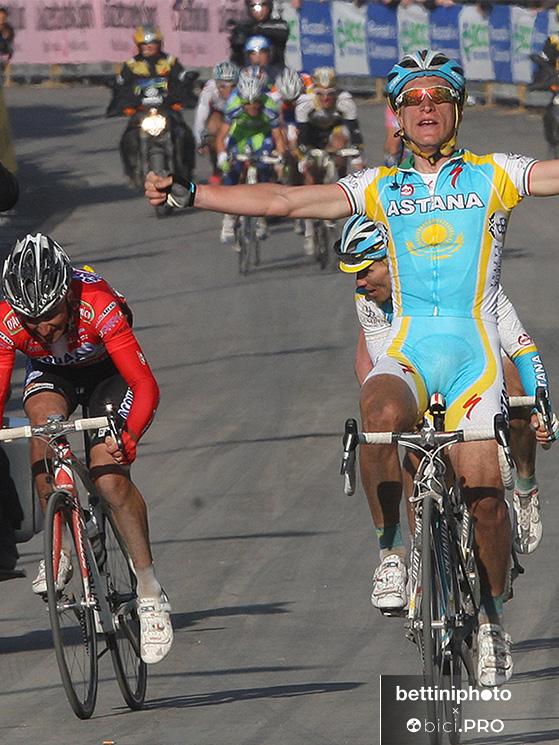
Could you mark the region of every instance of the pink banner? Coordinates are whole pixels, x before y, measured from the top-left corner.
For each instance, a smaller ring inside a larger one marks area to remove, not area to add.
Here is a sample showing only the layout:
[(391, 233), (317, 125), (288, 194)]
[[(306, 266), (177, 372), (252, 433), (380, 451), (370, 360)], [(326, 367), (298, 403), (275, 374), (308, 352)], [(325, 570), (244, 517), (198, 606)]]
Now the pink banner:
[(8, 9), (8, 21), (15, 29), (13, 64), (72, 64), (110, 62), (122, 62), (137, 52), (132, 38), (134, 27), (152, 22), (159, 25), (164, 35), (164, 51), (178, 57), (185, 67), (211, 67), (228, 57), (228, 34), (232, 23), (245, 15), (245, 0), (9, 0), (1, 4)]

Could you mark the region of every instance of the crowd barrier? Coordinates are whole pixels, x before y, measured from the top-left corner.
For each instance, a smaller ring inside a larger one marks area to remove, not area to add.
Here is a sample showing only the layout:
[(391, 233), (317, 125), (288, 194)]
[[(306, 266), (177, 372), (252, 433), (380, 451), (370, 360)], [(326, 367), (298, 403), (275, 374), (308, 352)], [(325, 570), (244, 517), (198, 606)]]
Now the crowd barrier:
[[(296, 69), (307, 71), (322, 64), (335, 67), (340, 75), (371, 82), (371, 78), (382, 80), (396, 60), (407, 50), (430, 47), (462, 60), (468, 81), (523, 85), (531, 81), (533, 64), (528, 55), (540, 51), (548, 35), (557, 29), (557, 16), (554, 10), (536, 12), (523, 7), (497, 4), (484, 13), (477, 5), (456, 5), (428, 10), (420, 3), (390, 8), (380, 2), (369, 2), (359, 8), (344, 0), (323, 1), (305, 0), (299, 12), (284, 2), (284, 16), (290, 27), (287, 55), (287, 63)], [(207, 70), (228, 56), (228, 30), (245, 12), (244, 0), (48, 0), (8, 0), (4, 3), (16, 32), (14, 55), (8, 71), (8, 79), (83, 77), (112, 74), (119, 63), (135, 53), (132, 37), (134, 26), (156, 22), (163, 30), (166, 51), (176, 55), (188, 68)]]

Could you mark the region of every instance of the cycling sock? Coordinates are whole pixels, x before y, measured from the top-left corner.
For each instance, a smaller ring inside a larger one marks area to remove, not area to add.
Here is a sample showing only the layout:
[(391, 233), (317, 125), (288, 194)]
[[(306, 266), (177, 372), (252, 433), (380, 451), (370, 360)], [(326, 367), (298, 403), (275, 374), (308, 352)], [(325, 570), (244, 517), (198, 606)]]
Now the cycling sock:
[(528, 493), (533, 490), (533, 489), (537, 484), (535, 473), (531, 477), (525, 478), (517, 474), (515, 480), (515, 485), (519, 491)]
[(503, 611), (503, 605), (506, 593), (503, 593), (497, 596), (488, 595), (482, 592), (481, 597), (479, 619), (480, 623), (501, 623)]
[(137, 595), (139, 599), (150, 598), (159, 598), (163, 592), (160, 584), (155, 575), (153, 563), (152, 565), (146, 568), (133, 568), (137, 578)]
[(387, 526), (380, 528), (375, 528), (379, 542), (380, 556), (381, 561), (389, 555), (394, 554), (400, 556), (404, 561), (406, 554), (402, 537), (400, 524)]

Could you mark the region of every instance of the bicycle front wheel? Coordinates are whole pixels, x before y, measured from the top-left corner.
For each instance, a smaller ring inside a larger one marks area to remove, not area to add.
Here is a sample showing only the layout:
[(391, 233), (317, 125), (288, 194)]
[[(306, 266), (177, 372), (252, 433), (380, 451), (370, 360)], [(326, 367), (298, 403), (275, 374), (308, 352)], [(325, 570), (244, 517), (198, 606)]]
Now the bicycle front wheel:
[(103, 569), (107, 575), (109, 605), (113, 614), (116, 632), (106, 635), (118, 684), (125, 701), (131, 709), (138, 710), (142, 708), (145, 699), (147, 680), (147, 665), (140, 659), (140, 626), (137, 609), (136, 579), (128, 552), (110, 514), (104, 519), (105, 533), (106, 559)]
[[(422, 549), (421, 553), (422, 569), (422, 586), (421, 603), (424, 676), (426, 686), (440, 689), (445, 673), (445, 620), (444, 616), (445, 598), (444, 578), (439, 572), (438, 556), (440, 556), (438, 534), (438, 516), (434, 507), (434, 496), (429, 493), (424, 496), (422, 504)], [(444, 708), (440, 703), (430, 698), (427, 702), (428, 721), (437, 725)], [(440, 745), (443, 737), (436, 725), (429, 734), (430, 745)]]
[[(79, 718), (84, 719), (91, 717), (95, 707), (98, 683), (97, 643), (93, 608), (95, 601), (91, 594), (87, 563), (84, 559), (84, 547), (79, 542), (85, 540), (78, 524), (81, 519), (73, 497), (66, 492), (59, 491), (51, 494), (48, 500), (44, 529), (44, 549), (48, 607), (54, 647), (63, 686), (72, 709)], [(59, 563), (63, 530), (65, 534), (64, 551), (69, 554), (72, 570), (63, 588), (59, 586)]]

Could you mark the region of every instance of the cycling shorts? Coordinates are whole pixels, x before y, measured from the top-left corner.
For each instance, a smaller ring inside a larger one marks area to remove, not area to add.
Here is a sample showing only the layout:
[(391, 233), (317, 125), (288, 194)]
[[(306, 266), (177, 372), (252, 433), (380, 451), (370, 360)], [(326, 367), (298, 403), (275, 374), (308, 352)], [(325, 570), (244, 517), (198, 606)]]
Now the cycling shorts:
[[(57, 393), (65, 398), (68, 404), (68, 414), (72, 413), (79, 405), (85, 406), (89, 417), (105, 416), (105, 405), (111, 403), (116, 414), (117, 424), (121, 427), (126, 420), (133, 400), (133, 393), (110, 359), (99, 363), (80, 368), (42, 364), (36, 360), (28, 358), (26, 368), (26, 376), (24, 384), (23, 401), (24, 406), (30, 397), (47, 391)], [(90, 446), (103, 443), (105, 438), (110, 432), (108, 428), (104, 427), (90, 432)]]
[(443, 393), (447, 405), (446, 426), (447, 430), (481, 428), (492, 428), (495, 414), (506, 411), (504, 380), (500, 349), (500, 341), (496, 322), (454, 317), (404, 317), (394, 318), (377, 362), (365, 380), (384, 374), (394, 375), (406, 383), (415, 397), (420, 420), (428, 406), (430, 397), (435, 392)]

